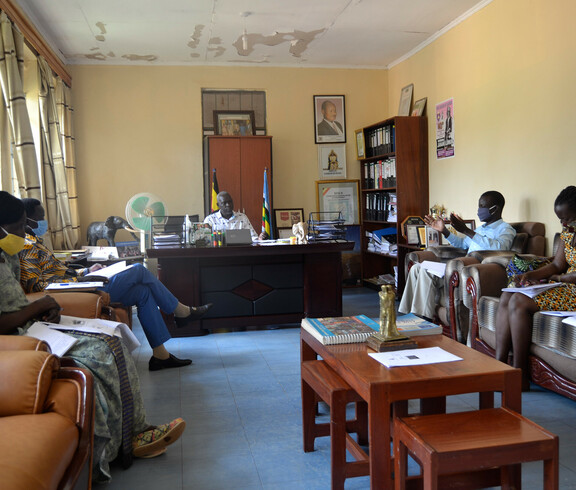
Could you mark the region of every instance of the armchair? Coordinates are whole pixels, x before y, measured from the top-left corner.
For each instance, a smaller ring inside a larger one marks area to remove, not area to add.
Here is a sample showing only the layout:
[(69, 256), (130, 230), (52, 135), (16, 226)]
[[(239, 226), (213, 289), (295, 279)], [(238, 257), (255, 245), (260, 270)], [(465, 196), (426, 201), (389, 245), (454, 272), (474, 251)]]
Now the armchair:
[(46, 295), (50, 295), (59, 303), (62, 308), (62, 314), (70, 316), (74, 316), (86, 318), (100, 318), (125, 323), (132, 329), (132, 308), (116, 303), (111, 303), (110, 298), (108, 293), (101, 291), (73, 292), (63, 291), (65, 292), (44, 291), (25, 295), (29, 301), (34, 301)]
[[(533, 319), (533, 326), (530, 350), (530, 377), (534, 383), (576, 401), (576, 329), (562, 323), (562, 318), (536, 313)], [(470, 329), (471, 347), (490, 356), (494, 356), (496, 347), (495, 320), (502, 288), (507, 286), (506, 266), (510, 257), (490, 257), (480, 264), (474, 264), (462, 269), (462, 280), (465, 284), (465, 292), (463, 296), (463, 303), (470, 312)], [(559, 244), (559, 235), (555, 235), (554, 254)]]
[(0, 370), (3, 374), (0, 380), (0, 452), (3, 456), (0, 465), (3, 487), (17, 489), (21, 488), (56, 489), (91, 488), (92, 450), (94, 415), (93, 378), (87, 370), (79, 368), (61, 367), (59, 359), (48, 352), (46, 344), (33, 338), (14, 336), (0, 336)]
[(412, 252), (406, 255), (405, 266), (406, 278), (410, 268), (415, 263), (419, 263), (425, 260), (446, 263), (446, 272), (444, 278), (444, 286), (436, 310), (436, 320), (443, 328), (443, 334), (463, 343), (467, 342), (469, 330), (469, 311), (462, 301), (465, 285), (461, 278), (461, 270), (467, 266), (480, 263), (488, 257), (499, 256), (510, 257), (515, 253), (528, 253), (538, 255), (544, 255), (546, 242), (545, 233), (545, 224), (538, 222), (517, 222), (511, 224), (517, 232), (516, 236), (509, 251), (476, 251), (467, 255), (466, 250), (451, 246), (437, 246), (421, 251)]

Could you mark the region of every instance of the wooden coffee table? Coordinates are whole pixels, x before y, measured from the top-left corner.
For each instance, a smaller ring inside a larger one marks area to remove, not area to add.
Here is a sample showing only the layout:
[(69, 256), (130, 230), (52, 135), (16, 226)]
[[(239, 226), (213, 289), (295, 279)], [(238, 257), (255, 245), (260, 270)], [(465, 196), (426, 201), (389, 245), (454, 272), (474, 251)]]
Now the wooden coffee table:
[[(416, 338), (420, 348), (437, 346), (464, 359), (460, 361), (405, 367), (387, 368), (369, 356), (366, 344), (362, 343), (325, 346), (301, 328), (301, 361), (323, 358), (368, 404), (369, 418), (369, 446), (371, 489), (393, 489), (392, 462), (390, 451), (392, 405), (396, 415), (407, 415), (407, 400), (421, 399), (421, 413), (437, 413), (445, 411), (445, 396), (467, 393), (479, 393), (479, 408), (492, 408), (494, 401), (494, 392), (502, 392), (502, 406), (521, 413), (521, 371), (511, 367), (442, 335), (421, 336)], [(515, 478), (520, 477), (519, 469)]]

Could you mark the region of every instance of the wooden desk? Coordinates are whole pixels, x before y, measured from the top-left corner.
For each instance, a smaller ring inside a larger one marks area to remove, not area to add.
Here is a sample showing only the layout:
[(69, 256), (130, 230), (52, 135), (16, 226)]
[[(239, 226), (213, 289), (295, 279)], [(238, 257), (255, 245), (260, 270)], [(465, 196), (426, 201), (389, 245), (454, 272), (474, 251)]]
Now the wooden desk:
[(521, 409), (521, 371), (471, 349), (442, 335), (416, 337), (419, 347), (437, 346), (464, 359), (462, 361), (405, 367), (388, 368), (367, 355), (368, 347), (363, 343), (325, 346), (301, 328), (301, 361), (312, 360), (320, 356), (368, 403), (369, 419), (369, 446), (371, 489), (393, 489), (390, 447), (391, 439), (391, 409), (394, 404), (395, 414), (404, 415), (407, 407), (406, 400), (423, 399), (422, 408), (423, 413), (437, 412), (445, 409), (445, 396), (476, 392), (480, 394), (480, 408), (490, 408), (493, 404), (493, 392), (502, 392), (502, 405), (520, 413)]
[(210, 328), (231, 328), (289, 323), (299, 323), (303, 317), (333, 317), (342, 315), (342, 276), (341, 251), (353, 250), (354, 242), (337, 243), (316, 243), (304, 245), (283, 245), (265, 246), (261, 245), (200, 248), (195, 247), (155, 249), (147, 249), (148, 257), (158, 259), (158, 277), (183, 304), (199, 305), (211, 302), (215, 304), (207, 315), (189, 327), (176, 329), (171, 316), (165, 319), (172, 337), (197, 335)]

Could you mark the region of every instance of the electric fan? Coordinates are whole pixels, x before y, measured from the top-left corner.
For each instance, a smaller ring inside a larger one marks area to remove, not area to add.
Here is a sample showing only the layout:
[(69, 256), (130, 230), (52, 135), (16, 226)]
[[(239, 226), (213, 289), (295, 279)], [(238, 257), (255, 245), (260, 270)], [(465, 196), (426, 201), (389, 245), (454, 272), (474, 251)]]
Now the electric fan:
[(127, 203), (125, 212), (127, 220), (132, 227), (145, 232), (149, 232), (151, 228), (151, 221), (161, 223), (166, 219), (167, 211), (166, 206), (161, 198), (151, 193), (144, 192), (135, 195), (130, 198)]

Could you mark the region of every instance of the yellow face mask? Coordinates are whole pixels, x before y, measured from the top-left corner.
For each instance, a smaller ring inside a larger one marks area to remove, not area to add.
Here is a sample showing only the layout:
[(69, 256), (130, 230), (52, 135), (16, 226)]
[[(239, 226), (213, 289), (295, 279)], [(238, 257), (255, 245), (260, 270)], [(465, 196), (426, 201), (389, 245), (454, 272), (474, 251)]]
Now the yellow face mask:
[(0, 227), (6, 235), (5, 237), (0, 239), (0, 248), (10, 255), (15, 255), (19, 253), (24, 247), (25, 242), (25, 238), (6, 232), (3, 227)]

